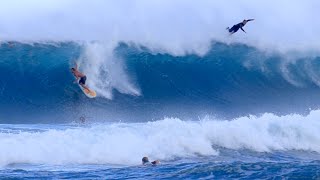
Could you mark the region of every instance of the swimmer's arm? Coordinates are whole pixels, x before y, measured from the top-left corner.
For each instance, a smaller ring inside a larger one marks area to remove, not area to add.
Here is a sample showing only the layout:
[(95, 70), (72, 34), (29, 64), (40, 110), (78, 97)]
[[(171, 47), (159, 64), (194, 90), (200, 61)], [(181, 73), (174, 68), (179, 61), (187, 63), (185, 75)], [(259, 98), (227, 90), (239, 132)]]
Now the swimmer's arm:
[(249, 19), (246, 21), (253, 21), (255, 19)]
[(246, 33), (242, 27), (241, 26), (241, 30)]

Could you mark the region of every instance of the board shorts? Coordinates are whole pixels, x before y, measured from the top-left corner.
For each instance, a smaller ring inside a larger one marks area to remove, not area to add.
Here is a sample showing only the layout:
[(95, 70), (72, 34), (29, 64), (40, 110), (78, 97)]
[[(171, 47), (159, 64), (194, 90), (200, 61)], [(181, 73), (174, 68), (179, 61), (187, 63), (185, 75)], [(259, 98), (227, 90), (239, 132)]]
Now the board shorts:
[(240, 29), (240, 25), (238, 24), (236, 25), (234, 25), (230, 30), (229, 28), (229, 32), (236, 32)]
[(81, 84), (85, 85), (86, 80), (86, 76), (82, 77), (81, 77), (79, 81), (79, 84)]

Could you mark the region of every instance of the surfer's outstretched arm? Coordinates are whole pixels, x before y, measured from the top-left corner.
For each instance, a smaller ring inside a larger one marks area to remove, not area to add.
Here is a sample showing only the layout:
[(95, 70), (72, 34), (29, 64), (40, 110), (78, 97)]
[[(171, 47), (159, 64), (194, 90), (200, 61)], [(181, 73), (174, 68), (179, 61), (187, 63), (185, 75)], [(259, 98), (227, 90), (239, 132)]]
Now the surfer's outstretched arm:
[(246, 21), (253, 21), (255, 19), (249, 19)]
[(241, 26), (241, 30), (246, 33), (242, 27)]

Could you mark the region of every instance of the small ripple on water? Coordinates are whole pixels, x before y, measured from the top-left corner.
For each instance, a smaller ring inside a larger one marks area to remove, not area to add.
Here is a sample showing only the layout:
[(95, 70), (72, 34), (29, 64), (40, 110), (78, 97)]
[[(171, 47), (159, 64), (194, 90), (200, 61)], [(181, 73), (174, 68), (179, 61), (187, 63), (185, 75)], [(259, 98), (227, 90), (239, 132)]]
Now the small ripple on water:
[(72, 167), (75, 168), (84, 169), (78, 171), (70, 169), (71, 170), (65, 170), (61, 167), (51, 167), (58, 169), (44, 170), (34, 168), (33, 170), (28, 170), (16, 168), (17, 169), (5, 169), (0, 171), (0, 176), (3, 178), (25, 178), (64, 179), (99, 179), (103, 178), (110, 179), (187, 179), (213, 179), (211, 178), (220, 179), (275, 179), (292, 178), (315, 179), (320, 177), (320, 161), (302, 162), (261, 162), (249, 163), (237, 161), (231, 162), (210, 162), (206, 162), (178, 163), (174, 162), (170, 162), (157, 166), (152, 166), (148, 167), (144, 166), (116, 167), (109, 167), (101, 165), (98, 166), (94, 165), (87, 165), (85, 170), (81, 165)]

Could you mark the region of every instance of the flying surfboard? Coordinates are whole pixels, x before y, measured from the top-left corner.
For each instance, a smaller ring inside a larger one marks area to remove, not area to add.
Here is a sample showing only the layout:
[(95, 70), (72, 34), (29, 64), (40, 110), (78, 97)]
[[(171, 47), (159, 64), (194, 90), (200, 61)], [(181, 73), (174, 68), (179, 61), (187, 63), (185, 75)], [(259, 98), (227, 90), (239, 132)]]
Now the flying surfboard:
[(79, 77), (78, 84), (78, 85), (85, 95), (90, 98), (95, 98), (96, 96), (96, 92), (93, 90), (89, 88), (90, 90), (89, 92), (88, 90), (84, 88), (79, 84), (80, 79)]

